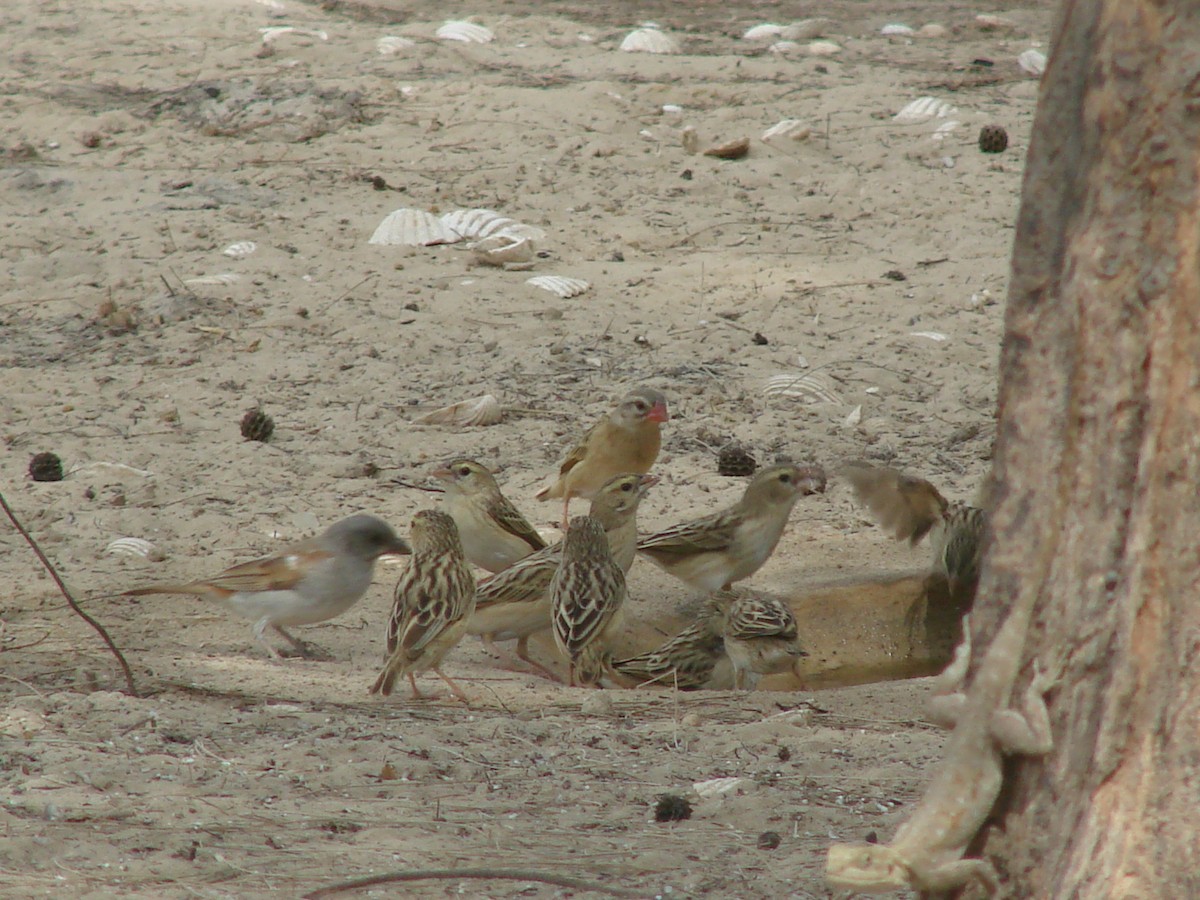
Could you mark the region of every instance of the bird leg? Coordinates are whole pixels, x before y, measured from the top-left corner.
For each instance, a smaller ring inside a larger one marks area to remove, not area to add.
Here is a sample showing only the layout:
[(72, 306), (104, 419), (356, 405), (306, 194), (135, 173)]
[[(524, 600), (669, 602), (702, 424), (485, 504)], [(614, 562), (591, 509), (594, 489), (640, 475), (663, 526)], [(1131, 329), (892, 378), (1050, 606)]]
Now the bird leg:
[(568, 529), (569, 519), (569, 514), (570, 492), (564, 492), (564, 496), (562, 522), (562, 529), (564, 537)]
[(451, 690), (455, 697), (468, 706), (470, 705), (470, 699), (452, 679), (437, 667), (433, 667), (433, 671), (444, 680)]
[(525, 636), (518, 639), (516, 647), (516, 653), (519, 658), (530, 665), (539, 673), (543, 675), (547, 678), (557, 683), (561, 683), (561, 679), (550, 670), (533, 659), (528, 654), (528, 645), (529, 637)]
[(422, 700), (427, 699), (427, 695), (420, 692), (415, 681), (415, 676), (413, 672), (408, 672), (407, 676), (410, 682), (413, 698)]
[[(254, 625), (252, 631), (254, 638), (259, 644), (265, 648), (270, 658), (274, 661), (278, 661), (282, 658), (279, 653), (265, 637), (265, 629), (270, 624), (269, 619), (263, 618)], [(272, 626), (279, 630), (278, 626)]]
[(329, 653), (306, 642), (293, 636), (281, 626), (277, 625), (270, 626), (286, 639), (295, 649), (301, 657), (309, 659), (328, 659), (332, 658)]

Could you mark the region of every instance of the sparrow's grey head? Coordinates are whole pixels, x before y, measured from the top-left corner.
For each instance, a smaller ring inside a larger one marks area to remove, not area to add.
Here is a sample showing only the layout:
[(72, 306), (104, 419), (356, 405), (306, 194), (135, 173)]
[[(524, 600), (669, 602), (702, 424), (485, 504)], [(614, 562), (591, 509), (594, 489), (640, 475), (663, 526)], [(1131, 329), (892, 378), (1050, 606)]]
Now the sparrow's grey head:
[(322, 537), (336, 549), (371, 563), (380, 556), (388, 554), (411, 554), (411, 549), (407, 542), (400, 538), (387, 523), (376, 517), (368, 514), (356, 514), (333, 524)]

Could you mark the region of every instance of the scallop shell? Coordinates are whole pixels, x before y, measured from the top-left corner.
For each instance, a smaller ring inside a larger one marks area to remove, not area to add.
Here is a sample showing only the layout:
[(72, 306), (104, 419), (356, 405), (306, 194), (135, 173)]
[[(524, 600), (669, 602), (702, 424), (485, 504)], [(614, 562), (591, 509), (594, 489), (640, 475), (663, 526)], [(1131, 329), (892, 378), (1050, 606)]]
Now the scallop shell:
[(500, 235), (505, 235), (523, 238), (536, 242), (546, 239), (546, 232), (539, 228), (519, 222), (488, 209), (464, 209), (451, 212), (441, 216), (441, 223), (463, 239), (480, 239)]
[(493, 32), (483, 26), (468, 21), (458, 20), (449, 20), (438, 28), (435, 35), (438, 39), (471, 43), (484, 43), (491, 42), (494, 38)]
[(733, 160), (744, 158), (749, 153), (750, 141), (746, 136), (707, 148), (703, 155), (722, 159)]
[(311, 29), (293, 26), (270, 26), (259, 28), (262, 44), (271, 44), (282, 36), (291, 34), (301, 37), (308, 37), (324, 41), (328, 41), (328, 33), (322, 30)]
[(482, 426), (489, 426), (499, 423), (503, 418), (503, 410), (497, 398), (488, 394), (477, 398), (456, 403), (433, 411), (414, 420), (419, 424), (436, 424)]
[(462, 239), (457, 233), (446, 227), (440, 218), (428, 212), (411, 208), (401, 208), (388, 215), (379, 225), (369, 240), (370, 244), (413, 246), (427, 246), (457, 242)]
[(509, 234), (497, 234), (472, 244), (470, 248), (476, 261), (482, 264), (493, 266), (527, 263), (534, 258), (534, 246), (532, 241), (524, 237), (519, 237)]
[(778, 24), (764, 23), (749, 28), (742, 36), (742, 40), (755, 41), (767, 41), (772, 40), (780, 36), (786, 27)]
[(110, 542), (105, 548), (105, 552), (111, 555), (136, 556), (148, 559), (155, 550), (154, 544), (141, 538), (131, 537), (121, 537)]
[(961, 123), (956, 120), (949, 120), (938, 125), (931, 137), (933, 141), (938, 142), (944, 141), (954, 130), (958, 128)]
[(254, 253), (257, 247), (256, 243), (252, 241), (240, 241), (231, 244), (222, 251), (224, 255), (236, 259), (242, 259)]
[(834, 23), (828, 18), (811, 18), (797, 21), (784, 28), (780, 35), (782, 39), (789, 41), (802, 41), (825, 36)]
[(631, 32), (625, 37), (619, 47), (620, 51), (633, 52), (641, 52), (655, 54), (674, 54), (679, 53), (681, 49), (677, 40), (671, 36), (662, 32), (655, 26), (647, 25)]
[(880, 33), (885, 36), (910, 36), (916, 32), (912, 27), (898, 23), (891, 23), (883, 26)]
[(376, 48), (378, 53), (383, 56), (393, 56), (416, 45), (414, 40), (403, 37), (390, 35), (380, 37), (376, 43)]
[(768, 143), (773, 141), (796, 140), (803, 140), (810, 136), (811, 130), (799, 120), (793, 119), (784, 119), (767, 129), (761, 136), (762, 141)]
[(1029, 49), (1020, 54), (1017, 58), (1018, 65), (1023, 71), (1032, 76), (1040, 78), (1045, 70), (1047, 59), (1043, 53), (1035, 49)]
[(201, 276), (185, 279), (185, 284), (200, 285), (230, 285), (236, 283), (241, 280), (241, 276), (235, 273), (229, 272), (225, 272), (212, 275)]
[(816, 372), (802, 375), (789, 373), (773, 376), (768, 379), (764, 393), (769, 396), (780, 396), (799, 397), (814, 402), (824, 402), (838, 404), (842, 402), (838, 394), (834, 391), (828, 378)]
[(582, 294), (590, 289), (590, 284), (586, 280), (554, 275), (543, 275), (529, 278), (526, 283), (544, 290), (552, 292), (565, 299), (569, 299)]
[(925, 96), (911, 102), (893, 116), (893, 121), (902, 124), (910, 124), (922, 122), (932, 118), (945, 118), (956, 113), (957, 109), (945, 101), (937, 98)]

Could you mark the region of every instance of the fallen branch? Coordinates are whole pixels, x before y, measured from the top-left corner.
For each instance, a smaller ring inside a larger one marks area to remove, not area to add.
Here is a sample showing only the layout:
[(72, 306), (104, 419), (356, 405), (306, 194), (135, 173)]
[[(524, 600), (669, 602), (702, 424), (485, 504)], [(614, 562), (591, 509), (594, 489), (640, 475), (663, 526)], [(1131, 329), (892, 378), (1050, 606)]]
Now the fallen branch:
[(116, 658), (123, 672), (126, 681), (128, 692), (131, 696), (138, 697), (131, 669), (121, 651), (115, 644), (103, 626), (97, 621), (83, 611), (67, 588), (54, 566), (43, 552), (35, 540), (18, 520), (0, 492), (0, 505), (13, 524), (29, 544), (60, 590), (75, 613), (91, 626), (97, 632)]
[(580, 890), (607, 894), (611, 896), (633, 898), (647, 898), (648, 894), (607, 885), (593, 881), (531, 870), (483, 867), (458, 869), (423, 869), (405, 870), (338, 883), (303, 895), (304, 900), (315, 900), (344, 892), (382, 884), (426, 880), (480, 879), (485, 880), (495, 879), (537, 882)]

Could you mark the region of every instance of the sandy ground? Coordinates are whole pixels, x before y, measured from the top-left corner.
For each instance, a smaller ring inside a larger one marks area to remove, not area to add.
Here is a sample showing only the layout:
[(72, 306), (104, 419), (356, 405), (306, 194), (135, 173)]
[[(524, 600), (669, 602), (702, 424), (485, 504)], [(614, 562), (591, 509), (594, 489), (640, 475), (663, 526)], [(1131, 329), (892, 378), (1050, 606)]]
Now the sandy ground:
[[(359, 509), (402, 527), (437, 497), (417, 489), (433, 462), (464, 453), (500, 470), (505, 490), (541, 526), (552, 527), (557, 511), (532, 501), (574, 436), (634, 383), (660, 387), (672, 404), (656, 488), (642, 509), (649, 530), (732, 503), (744, 482), (715, 475), (714, 448), (735, 437), (766, 462), (783, 455), (828, 466), (863, 455), (931, 476), (952, 497), (971, 497), (987, 469), (1010, 243), (1037, 85), (1016, 66), (1017, 53), (1046, 41), (1049, 13), (1033, 2), (981, 9), (958, 3), (711, 4), (440, 3), (25, 1), (0, 8), (4, 130), (0, 150), (0, 399), (3, 494), (130, 659), (145, 697), (132, 699), (96, 635), (74, 616), (15, 531), (0, 527), (3, 632), (0, 638), (0, 895), (291, 897), (341, 880), (400, 869), (517, 866), (600, 881), (645, 896), (826, 897), (819, 870), (830, 839), (889, 835), (921, 790), (944, 737), (922, 721), (923, 680), (812, 692), (589, 692), (502, 670), (470, 640), (446, 664), (476, 702), (369, 699), (396, 569), (381, 565), (370, 595), (341, 620), (304, 630), (332, 659), (268, 661), (242, 621), (189, 597), (103, 598), (146, 581), (200, 576), (274, 549)], [(922, 567), (926, 551), (889, 545), (834, 477), (826, 495), (802, 500), (777, 554), (750, 584), (787, 595), (819, 581)], [(411, 248), (369, 245), (378, 222), (396, 209), (489, 208), (547, 232), (531, 272), (476, 267), (464, 245)], [(633, 644), (655, 644), (688, 592), (642, 561), (631, 572)], [(835, 55), (777, 54), (739, 37), (749, 25), (822, 15)], [(373, 889), (389, 896), (601, 896), (527, 881), (451, 880)], [(509, 409), (503, 423), (482, 429), (414, 425), (421, 412), (488, 392)], [(655, 823), (655, 798), (717, 778), (738, 779), (680, 823)], [(620, 38), (649, 15), (684, 42), (682, 56), (619, 53)], [(448, 14), (478, 16), (497, 36), (485, 46), (432, 39)], [(686, 153), (680, 137), (691, 125), (703, 147), (748, 136), (749, 157), (732, 161)], [(587, 279), (591, 291), (568, 301), (525, 284), (540, 273)], [(945, 118), (900, 125), (891, 116), (923, 95), (957, 107)], [(241, 440), (239, 419), (260, 402), (277, 424), (269, 444)], [(51, 450), (70, 472), (57, 484), (29, 480), (29, 457)], [(768, 377), (808, 376), (824, 398), (764, 394)], [(1008, 128), (1008, 152), (982, 155), (975, 135), (988, 122)], [(800, 120), (808, 138), (763, 143), (761, 132), (785, 117)], [(941, 37), (882, 36), (886, 23), (945, 25)], [(119, 536), (152, 541), (152, 559), (107, 551)], [(327, 34), (281, 33), (265, 47), (259, 29), (286, 24)], [(390, 57), (376, 51), (386, 34), (416, 41)], [(1009, 22), (982, 28), (976, 13), (1001, 13)], [(236, 259), (223, 251), (247, 240), (257, 249)]]

